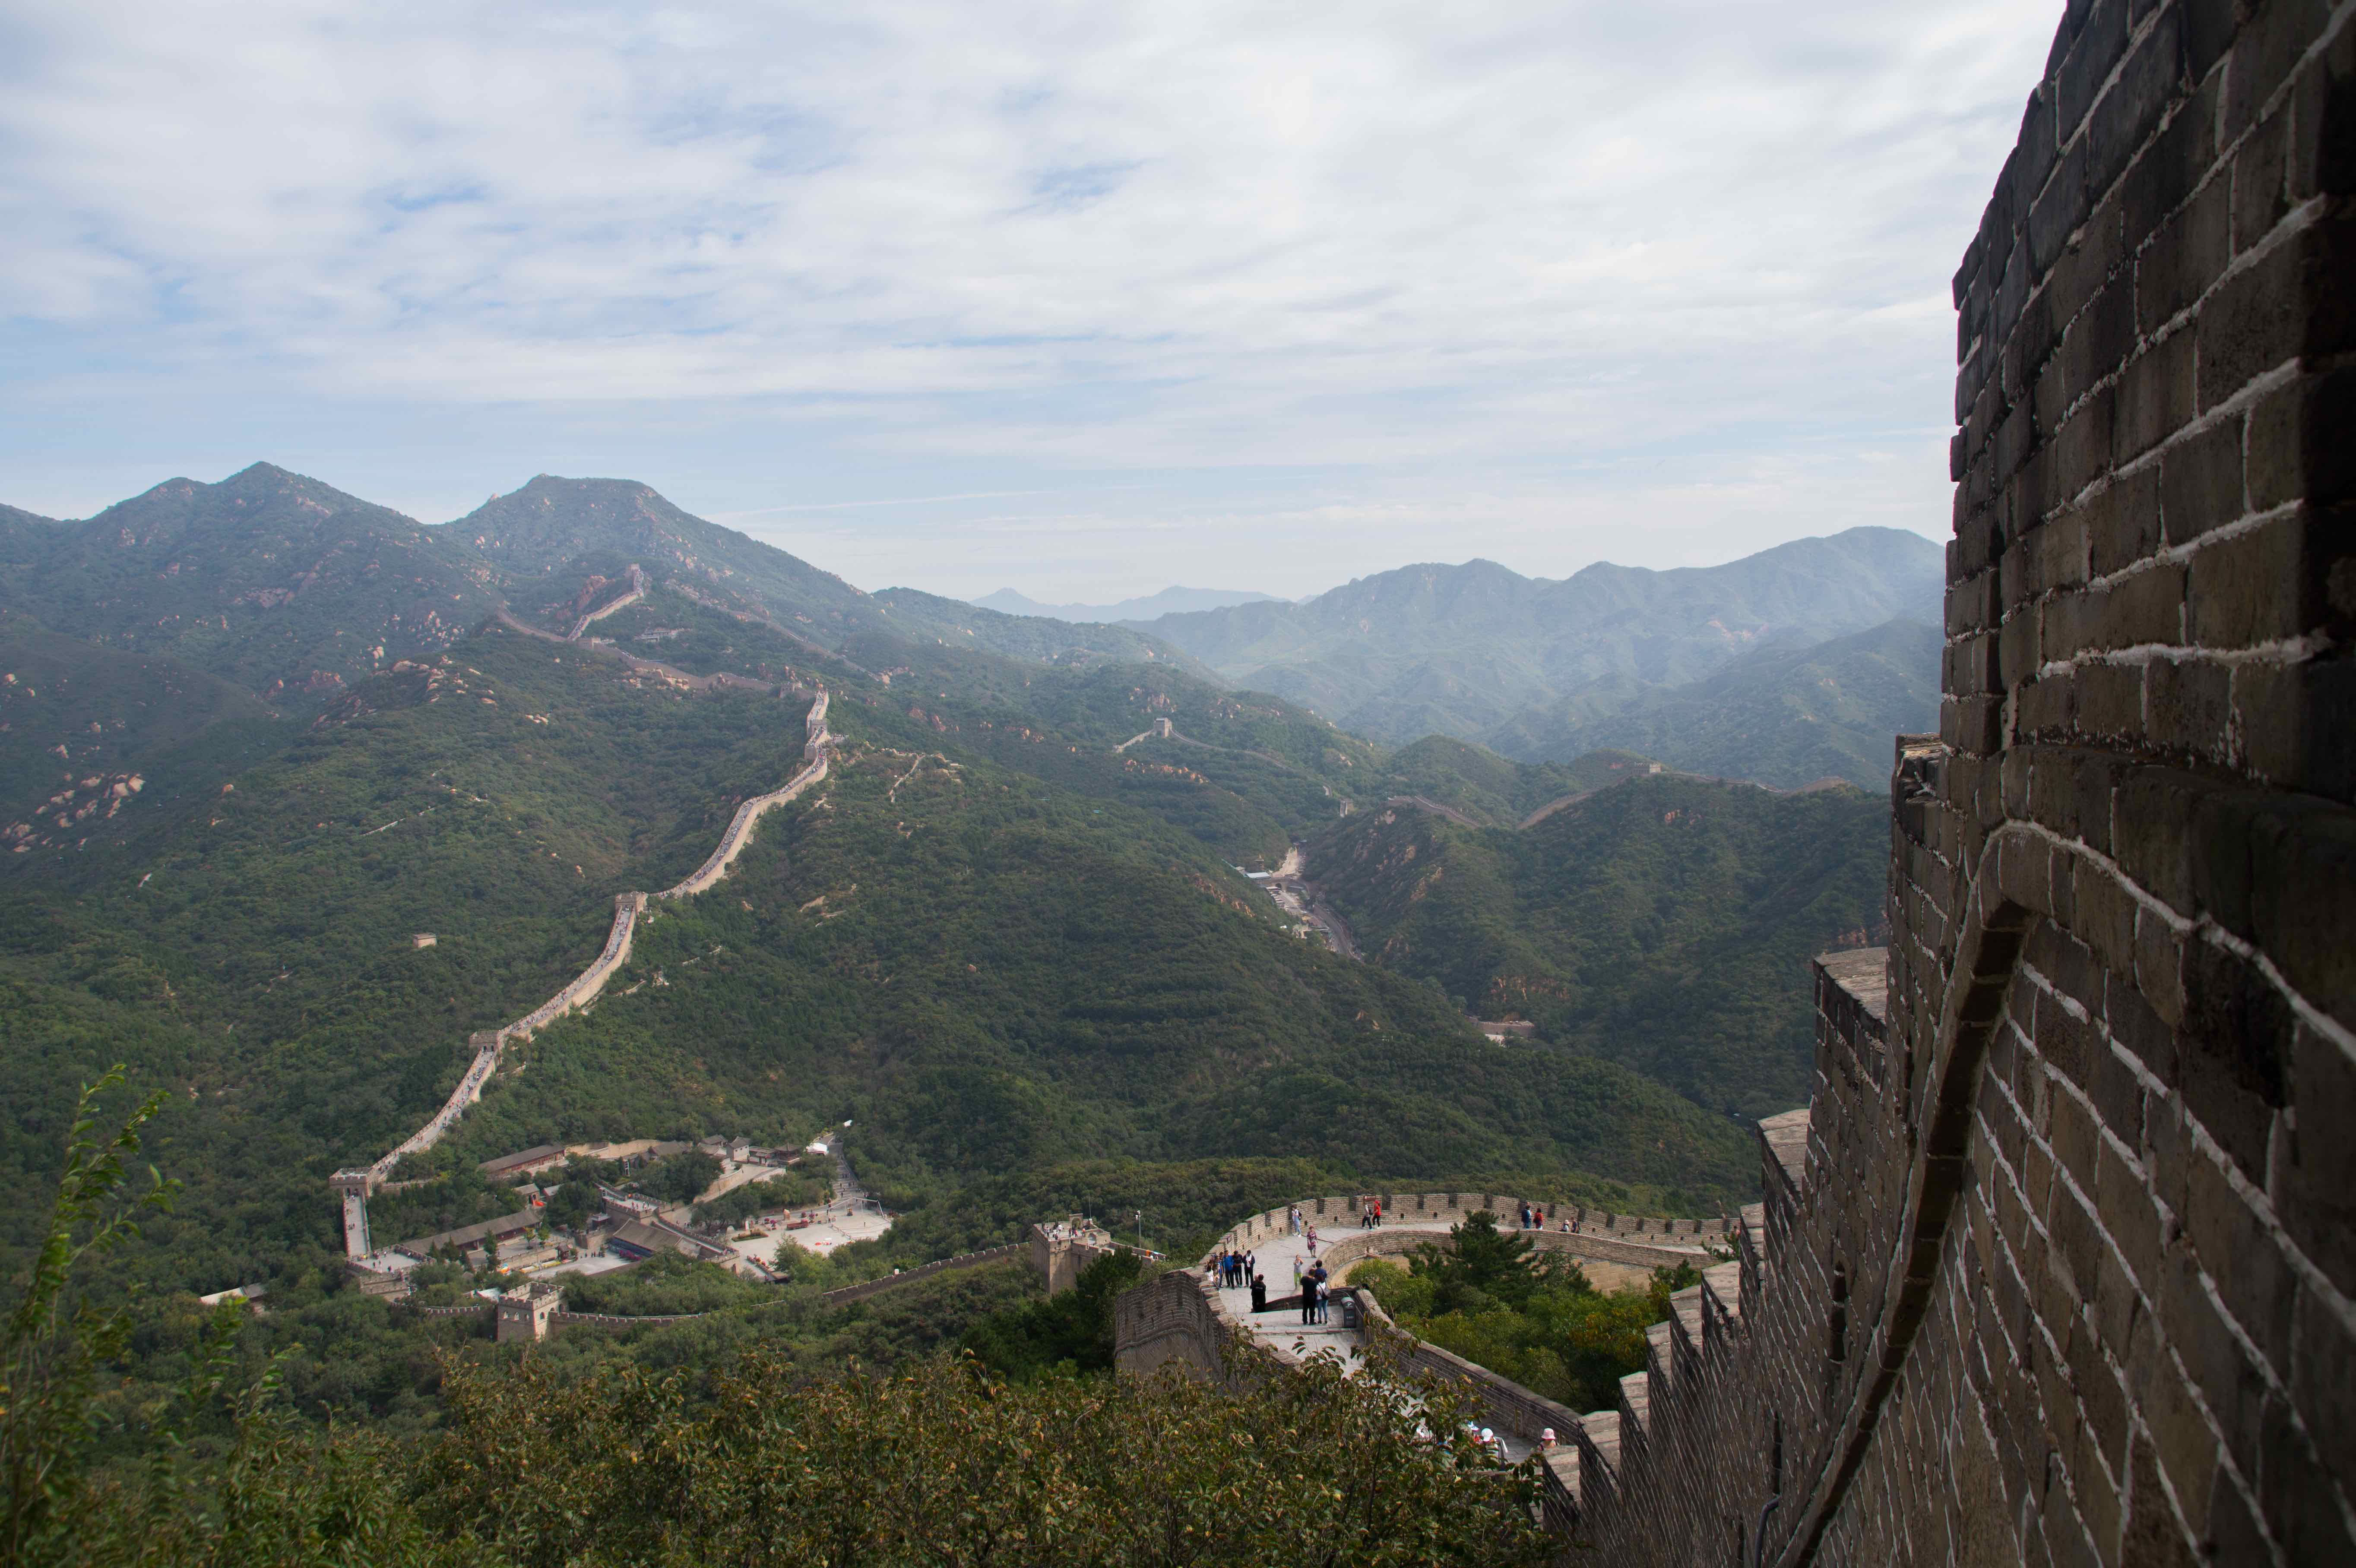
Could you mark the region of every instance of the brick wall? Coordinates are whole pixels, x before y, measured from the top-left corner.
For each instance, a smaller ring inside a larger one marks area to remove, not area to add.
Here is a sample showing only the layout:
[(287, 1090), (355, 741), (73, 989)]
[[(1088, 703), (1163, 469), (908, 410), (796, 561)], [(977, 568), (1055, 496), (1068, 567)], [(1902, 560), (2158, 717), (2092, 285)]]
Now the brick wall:
[(2356, 1563), (2356, 86), (2352, 0), (2072, 0), (1956, 285), (1960, 349), (1942, 733), (1901, 739), (1895, 763), (1887, 969), (1848, 954), (1819, 962), (1817, 1069), (1810, 1109), (1762, 1125), (1764, 1200), (1744, 1217), (1738, 1260), (1684, 1294), (1617, 1408), (1581, 1422), (1579, 1531), (1601, 1561), (1837, 1563)]

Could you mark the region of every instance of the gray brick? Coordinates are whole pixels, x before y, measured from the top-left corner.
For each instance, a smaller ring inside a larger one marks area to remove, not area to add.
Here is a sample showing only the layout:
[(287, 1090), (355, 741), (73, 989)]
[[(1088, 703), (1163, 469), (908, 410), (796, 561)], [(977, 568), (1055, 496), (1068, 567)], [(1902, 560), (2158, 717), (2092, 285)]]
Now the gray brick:
[(2099, 593), (2101, 607), (2095, 630), (2095, 645), (2108, 649), (2120, 649), (2155, 644), (2173, 645), (2182, 641), (2186, 576), (2181, 565), (2157, 564), (2119, 579)]
[(2292, 116), (2287, 112), (2279, 112), (2259, 123), (2234, 156), (2231, 173), (2233, 191), (2233, 249), (2244, 252), (2272, 231), (2288, 211), (2287, 179), (2287, 139)]
[(2148, 336), (2192, 306), (2220, 276), (2233, 255), (2233, 187), (2230, 178), (2221, 177), (2211, 180), (2162, 225), (2136, 260), (2136, 316), (2139, 332)]
[(2256, 814), (2247, 831), (2252, 893), (2247, 930), (2303, 998), (2346, 1028), (2356, 1029), (2356, 823), (2345, 811), (2292, 806)]
[(2216, 160), (2214, 124), (2215, 84), (2210, 84), (2179, 102), (2162, 133), (2139, 155), (2118, 186), (2123, 240), (2128, 251), (2139, 251), (2158, 229), (2179, 209), (2209, 174)]
[(2090, 150), (2087, 178), (2094, 189), (2109, 188), (2157, 128), (2172, 102), (2186, 91), (2182, 54), (2181, 9), (2164, 10), (2136, 43), (2115, 80), (2096, 103), (2088, 123)]
[(2306, 326), (2302, 270), (2302, 245), (2285, 243), (2222, 282), (2204, 303), (2198, 319), (2200, 406), (2206, 409), (2225, 400), (2254, 378), (2297, 358)]
[(2227, 760), (2229, 723), (2233, 711), (2231, 669), (2206, 658), (2155, 659), (2147, 669), (2147, 733), (2155, 745), (2206, 762), (2222, 763)]
[(2290, 1099), (2295, 1114), (2292, 1135), (2282, 1141), (2284, 1156), (2269, 1186), (2286, 1232), (2342, 1293), (2356, 1294), (2356, 1138), (2347, 1135), (2356, 1125), (2356, 1068), (2344, 1051), (2316, 1029), (2301, 1024), (2294, 1033)]
[(2314, 605), (2314, 585), (2308, 579), (2308, 518), (2294, 515), (2275, 517), (2253, 529), (2205, 544), (2191, 556), (2190, 580), (2191, 639), (2204, 648), (2229, 649), (2297, 635), (2308, 628)]
[[(2158, 444), (2190, 420), (2195, 409), (2194, 333), (2187, 329), (2148, 347), (2124, 368), (2118, 385), (2114, 460), (2122, 466)], [(2207, 345), (2208, 321), (2215, 307), (2211, 304), (2200, 317), (2202, 347)], [(2207, 379), (2205, 364), (2201, 368), (2203, 386)]]
[(2088, 213), (2090, 206), (2086, 180), (2087, 142), (2082, 137), (2060, 158), (2051, 176), (2029, 210), (2029, 231), (2030, 256), (2039, 273), (2049, 272)]
[(2249, 507), (2255, 511), (2271, 510), (2304, 494), (2304, 458), (2303, 435), (2313, 382), (2301, 377), (2274, 389), (2254, 406), (2246, 419), (2245, 482)]
[(2296, 88), (2287, 171), (2289, 197), (2296, 203), (2317, 194), (2345, 195), (2356, 190), (2356, 115), (2349, 112), (2346, 94), (2356, 77), (2356, 34), (2343, 28), (2320, 58), (2308, 63)]
[(2162, 539), (2158, 469), (2148, 466), (2115, 479), (2106, 489), (2089, 498), (2083, 509), (2091, 543), (2091, 567), (2094, 574), (2105, 577), (2156, 552)]
[(2267, 1143), (2286, 1095), (2286, 1072), (2293, 1019), (2278, 993), (2252, 976), (2247, 965), (2212, 944), (2198, 941), (2187, 945), (2187, 1019), (2179, 1037), (2182, 1054), (2182, 1093), (2186, 1108), (2229, 1155), (2247, 1179), (2263, 1183), (2267, 1172)]
[(2169, 447), (2162, 455), (2160, 500), (2164, 535), (2169, 544), (2181, 544), (2244, 515), (2244, 421), (2237, 415)]
[(2127, 8), (2123, 0), (2104, 0), (2093, 7), (2085, 29), (2082, 31), (2060, 65), (2057, 131), (2064, 144), (2076, 133), (2094, 104), (2096, 93), (2125, 53), (2127, 40)]
[(2324, 0), (2266, 0), (2248, 6), (2249, 20), (2234, 41), (2226, 64), (2227, 75), (2220, 128), (2222, 139), (2231, 143), (2247, 130), (2276, 89), (2289, 80), (2303, 52), (2321, 35), (2330, 19), (2330, 5)]
[(2075, 671), (2075, 723), (2078, 733), (2103, 740), (2130, 741), (2140, 735), (2143, 725), (2144, 670), (2138, 666), (2084, 664)]

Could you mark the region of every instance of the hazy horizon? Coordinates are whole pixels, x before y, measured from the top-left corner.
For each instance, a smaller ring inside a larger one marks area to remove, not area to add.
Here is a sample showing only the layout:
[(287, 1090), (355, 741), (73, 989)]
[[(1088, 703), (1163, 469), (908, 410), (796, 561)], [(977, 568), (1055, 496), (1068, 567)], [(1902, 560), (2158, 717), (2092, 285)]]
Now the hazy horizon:
[(454, 517), (536, 470), (624, 475), (851, 578), (971, 598), (1009, 582), (1045, 603), (1114, 602), (1173, 582), (1226, 580), (1247, 551), (1258, 591), (1287, 597), (1434, 556), (1485, 556), (1552, 578), (1600, 559), (1659, 568), (1704, 563), (1866, 522), (1945, 536), (1954, 343), (1948, 286), (2050, 39), (2051, 5), (1987, 0), (1933, 9), (1831, 0), (1777, 9), (1716, 0), (1664, 11), (1576, 3), (1320, 10), (887, 6), (447, 8), (358, 13), (317, 0), (263, 0), (228, 17), (201, 8), (25, 0), (0, 27), (9, 246), (0, 257), (0, 492), (36, 512), (81, 516), (169, 474), (227, 475), (259, 455), (423, 518)]

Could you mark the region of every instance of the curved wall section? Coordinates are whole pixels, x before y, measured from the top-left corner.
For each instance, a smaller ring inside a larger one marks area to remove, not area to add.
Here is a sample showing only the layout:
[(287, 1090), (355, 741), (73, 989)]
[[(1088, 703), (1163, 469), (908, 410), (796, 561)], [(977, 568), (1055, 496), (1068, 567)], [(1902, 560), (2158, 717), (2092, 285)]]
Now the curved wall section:
[(2348, 1), (2072, 0), (1994, 197), (1955, 280), (1960, 356), (1941, 734), (1901, 739), (1894, 772), (1889, 954), (1819, 960), (1816, 1072), (1811, 1107), (1762, 1126), (1765, 1200), (1745, 1218), (1738, 1266), (1682, 1295), (1615, 1409), (1581, 1419), (1578, 1532), (1600, 1562), (2356, 1563), (2356, 400), (2348, 383), (2356, 339), (2356, 7)]

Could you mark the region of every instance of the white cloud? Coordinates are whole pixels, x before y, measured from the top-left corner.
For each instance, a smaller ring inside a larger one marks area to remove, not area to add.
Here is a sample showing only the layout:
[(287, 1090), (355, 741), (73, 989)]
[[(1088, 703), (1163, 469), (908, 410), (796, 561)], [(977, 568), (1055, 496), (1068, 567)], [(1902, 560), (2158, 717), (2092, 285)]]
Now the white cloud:
[[(941, 490), (1004, 489), (1005, 471), (1153, 472), (1198, 539), (1226, 539), (1202, 475), (1253, 466), (1347, 471), (1332, 491), (1500, 496), (1494, 467), (1686, 461), (1651, 490), (1727, 505), (1715, 550), (1764, 542), (1719, 478), (1802, 448), (1816, 502), (1763, 515), (1944, 525), (1944, 464), (1867, 477), (1877, 451), (1930, 452), (1945, 428), (1953, 334), (1943, 289), (2008, 147), (2055, 16), (2051, 2), (1404, 5), (1198, 4), (546, 6), (17, 0), (0, 49), (0, 213), (18, 240), (0, 251), (5, 314), (34, 328), (40, 352), (16, 355), (16, 396), (66, 396), (95, 360), (158, 391), (240, 384), (325, 397), (562, 410), (666, 400), (744, 411), (830, 446), (852, 493), (904, 494), (903, 463), (993, 464)], [(1455, 554), (1493, 553), (1632, 490), (1527, 482), (1497, 499)], [(723, 454), (691, 481), (718, 510), (792, 504)], [(918, 519), (859, 540), (931, 566), (937, 548)], [(505, 482), (548, 464), (519, 450)]]

